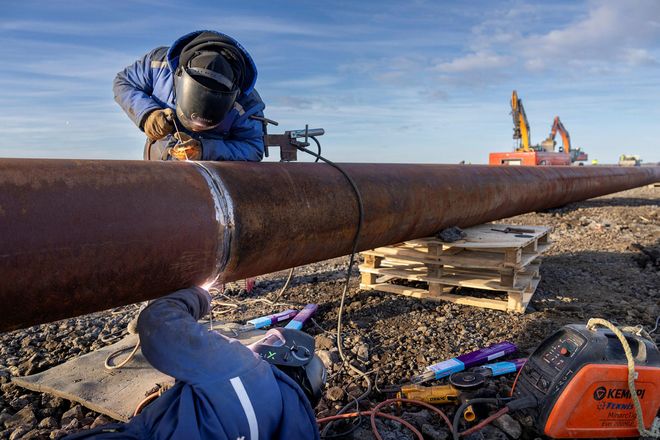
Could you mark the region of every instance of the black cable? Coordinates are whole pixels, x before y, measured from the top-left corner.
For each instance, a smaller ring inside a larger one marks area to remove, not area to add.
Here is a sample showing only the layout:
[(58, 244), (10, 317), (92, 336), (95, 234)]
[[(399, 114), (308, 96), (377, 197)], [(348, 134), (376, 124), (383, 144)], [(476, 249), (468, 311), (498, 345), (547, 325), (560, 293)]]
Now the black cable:
[(466, 408), (471, 405), (481, 403), (492, 403), (498, 405), (498, 406), (507, 399), (493, 398), (473, 398), (475, 399), (470, 399), (462, 403), (457, 409), (453, 419), (452, 428), (453, 436), (453, 440), (459, 440), (459, 433), (458, 428), (460, 420)]
[(318, 156), (316, 158), (314, 162), (318, 162), (321, 157), (322, 152), (320, 143), (315, 136), (308, 136), (316, 143), (317, 147), (317, 152)]
[[(326, 430), (324, 429), (320, 436), (323, 439), (342, 438), (347, 436), (351, 434), (359, 428), (361, 427), (364, 416), (358, 415), (352, 419), (351, 428), (344, 431), (338, 432), (333, 433), (335, 434), (328, 434)], [(331, 421), (327, 423), (332, 423)]]
[[(337, 170), (344, 176), (351, 186), (355, 194), (358, 207), (358, 222), (355, 235), (353, 241), (352, 251), (350, 257), (344, 287), (342, 293), (338, 312), (337, 327), (337, 346), (339, 355), (343, 362), (351, 369), (357, 373), (367, 381), (367, 390), (361, 395), (355, 398), (355, 403), (358, 407), (357, 410), (359, 413), (359, 402), (371, 393), (371, 382), (368, 376), (363, 372), (355, 367), (348, 361), (343, 353), (341, 332), (342, 324), (342, 318), (345, 301), (350, 281), (352, 269), (354, 265), (359, 242), (359, 237), (363, 226), (364, 208), (362, 197), (357, 186), (351, 177), (340, 166), (316, 153), (302, 146), (296, 145), (297, 149), (313, 156), (331, 166)], [(351, 402), (340, 409), (336, 414), (342, 414), (354, 404)], [(326, 436), (332, 421), (326, 425), (321, 434)], [(313, 137), (311, 137), (317, 144), (320, 149), (320, 143)]]

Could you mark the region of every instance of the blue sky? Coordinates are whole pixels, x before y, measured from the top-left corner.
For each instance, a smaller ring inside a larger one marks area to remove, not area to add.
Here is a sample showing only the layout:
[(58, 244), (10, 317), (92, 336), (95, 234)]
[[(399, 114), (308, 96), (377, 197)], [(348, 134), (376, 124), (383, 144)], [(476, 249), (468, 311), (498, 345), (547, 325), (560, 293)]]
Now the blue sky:
[(547, 136), (554, 116), (559, 115), (575, 143), (601, 162), (614, 162), (620, 153), (640, 154), (646, 161), (660, 161), (660, 0), (550, 1), (450, 2), (432, 1), (335, 1), (313, 2), (277, 1), (224, 2), (108, 1), (26, 1), (5, 3), (0, 18), (0, 101), (0, 157), (141, 159), (144, 137), (113, 101), (112, 82), (116, 73), (154, 47), (171, 44), (179, 36), (195, 29), (215, 29), (234, 36), (250, 51), (259, 68), (257, 87), (267, 105), (267, 116), (280, 122), (281, 130), (302, 128), (306, 124), (327, 129), (322, 143), (327, 157), (344, 162), (487, 162), (488, 151), (507, 151), (513, 147), (509, 100), (514, 87), (523, 100), (531, 126), (532, 143), (538, 143)]

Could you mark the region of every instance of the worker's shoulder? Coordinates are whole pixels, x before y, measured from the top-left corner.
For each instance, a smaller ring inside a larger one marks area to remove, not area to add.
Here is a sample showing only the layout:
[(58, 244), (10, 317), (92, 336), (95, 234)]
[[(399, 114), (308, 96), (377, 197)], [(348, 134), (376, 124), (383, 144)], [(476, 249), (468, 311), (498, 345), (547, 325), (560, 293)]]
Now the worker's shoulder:
[(167, 57), (169, 49), (170, 48), (166, 46), (162, 46), (153, 49), (146, 54), (145, 59), (150, 63), (150, 67), (155, 68), (161, 68), (168, 67)]
[(239, 114), (239, 117), (252, 115), (264, 109), (265, 105), (263, 101), (258, 92), (254, 88), (247, 94), (243, 94), (236, 100), (235, 107)]

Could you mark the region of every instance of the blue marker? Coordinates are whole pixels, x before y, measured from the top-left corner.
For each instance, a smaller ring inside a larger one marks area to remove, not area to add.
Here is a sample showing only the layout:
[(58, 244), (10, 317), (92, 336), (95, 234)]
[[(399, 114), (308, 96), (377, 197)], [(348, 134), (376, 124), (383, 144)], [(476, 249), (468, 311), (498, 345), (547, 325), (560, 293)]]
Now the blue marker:
[(316, 312), (318, 308), (318, 304), (307, 304), (284, 328), (299, 330), (301, 330), (305, 322)]

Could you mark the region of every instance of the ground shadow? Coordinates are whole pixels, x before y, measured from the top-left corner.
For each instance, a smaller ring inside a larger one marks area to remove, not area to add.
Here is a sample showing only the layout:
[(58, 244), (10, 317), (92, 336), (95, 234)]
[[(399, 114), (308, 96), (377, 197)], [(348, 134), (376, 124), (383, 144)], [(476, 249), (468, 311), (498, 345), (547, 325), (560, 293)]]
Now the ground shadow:
[(565, 213), (574, 211), (578, 209), (587, 208), (610, 207), (630, 207), (653, 206), (660, 206), (660, 201), (656, 199), (616, 197), (610, 198), (597, 198), (568, 204), (560, 207), (540, 211), (538, 212), (551, 213)]

